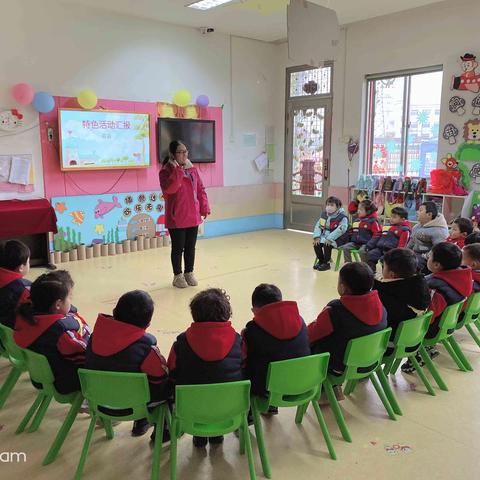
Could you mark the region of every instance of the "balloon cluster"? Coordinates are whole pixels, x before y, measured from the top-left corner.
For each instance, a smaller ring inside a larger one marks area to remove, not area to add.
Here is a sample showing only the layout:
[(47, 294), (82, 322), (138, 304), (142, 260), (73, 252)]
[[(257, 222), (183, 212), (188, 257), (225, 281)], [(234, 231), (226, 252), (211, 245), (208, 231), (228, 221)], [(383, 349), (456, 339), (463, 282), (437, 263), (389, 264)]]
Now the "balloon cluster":
[[(174, 104), (180, 107), (185, 107), (191, 105), (192, 99), (192, 94), (187, 90), (183, 89), (176, 92), (173, 97), (173, 104)], [(207, 95), (202, 94), (197, 97), (195, 102), (198, 107), (204, 108), (208, 107), (210, 101)]]

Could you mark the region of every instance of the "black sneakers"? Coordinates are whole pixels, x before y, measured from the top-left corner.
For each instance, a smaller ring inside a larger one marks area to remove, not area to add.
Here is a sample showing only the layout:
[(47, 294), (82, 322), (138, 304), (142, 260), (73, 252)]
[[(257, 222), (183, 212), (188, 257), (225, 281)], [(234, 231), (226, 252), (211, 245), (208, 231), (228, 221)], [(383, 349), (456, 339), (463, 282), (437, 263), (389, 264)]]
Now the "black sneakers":
[(134, 421), (133, 427), (131, 432), (131, 436), (136, 437), (142, 436), (147, 433), (147, 431), (152, 427), (152, 423), (151, 425), (146, 418), (145, 418), (138, 420)]
[(318, 271), (325, 271), (330, 270), (330, 263), (326, 263), (320, 264), (321, 263), (314, 265), (314, 269)]
[(210, 437), (203, 437), (193, 436), (193, 445), (198, 448), (205, 448), (208, 442), (212, 445), (217, 445), (222, 444), (224, 440), (224, 436)]

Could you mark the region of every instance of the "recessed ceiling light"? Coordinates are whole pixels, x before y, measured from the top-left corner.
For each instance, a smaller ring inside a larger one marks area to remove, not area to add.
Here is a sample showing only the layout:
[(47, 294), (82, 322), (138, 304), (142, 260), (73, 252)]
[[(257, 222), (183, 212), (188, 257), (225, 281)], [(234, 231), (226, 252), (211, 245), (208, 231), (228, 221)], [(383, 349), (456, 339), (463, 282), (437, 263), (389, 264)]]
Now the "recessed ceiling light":
[(187, 5), (187, 7), (196, 9), (201, 10), (208, 10), (219, 6), (226, 3), (229, 3), (233, 0), (200, 0), (191, 4)]

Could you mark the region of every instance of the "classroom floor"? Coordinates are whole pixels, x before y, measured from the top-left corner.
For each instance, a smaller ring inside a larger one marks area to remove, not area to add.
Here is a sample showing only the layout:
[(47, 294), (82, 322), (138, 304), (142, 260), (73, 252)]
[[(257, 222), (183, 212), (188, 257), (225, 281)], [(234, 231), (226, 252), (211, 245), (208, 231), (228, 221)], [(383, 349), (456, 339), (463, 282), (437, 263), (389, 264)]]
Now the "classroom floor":
[[(278, 416), (264, 422), (267, 446), (270, 456), (273, 478), (277, 480), (298, 480), (343, 478), (348, 480), (377, 479), (409, 480), (413, 478), (458, 479), (478, 479), (478, 440), (480, 433), (480, 412), (476, 400), (480, 393), (480, 351), (468, 334), (462, 332), (455, 335), (477, 372), (471, 373), (459, 372), (443, 349), (436, 361), (450, 389), (431, 397), (416, 376), (398, 373), (391, 381), (404, 414), (395, 421), (390, 421), (371, 384), (360, 384), (353, 395), (341, 403), (353, 440), (351, 444), (343, 441), (329, 408), (322, 407), (333, 438), (338, 460), (330, 459), (313, 412), (310, 408), (301, 427), (294, 425), (294, 410), (281, 410)], [(92, 326), (98, 312), (110, 313), (119, 295), (131, 289), (139, 288), (149, 291), (157, 305), (150, 331), (157, 336), (162, 353), (167, 357), (172, 340), (190, 324), (188, 304), (190, 298), (203, 287), (223, 287), (231, 296), (234, 326), (239, 330), (251, 319), (250, 296), (255, 286), (262, 282), (276, 283), (282, 290), (285, 299), (296, 300), (306, 322), (312, 321), (327, 302), (336, 296), (337, 273), (333, 272), (317, 272), (312, 269), (313, 255), (310, 236), (296, 232), (273, 230), (198, 241), (196, 274), (200, 282), (199, 287), (182, 290), (172, 288), (168, 247), (121, 256), (99, 258), (64, 265), (75, 279), (74, 303)], [(38, 433), (15, 435), (14, 430), (34, 398), (34, 390), (24, 374), (0, 414), (0, 452), (26, 452), (26, 463), (0, 463), (0, 478), (68, 479), (73, 477), (89, 421), (88, 415), (79, 415), (55, 463), (43, 468), (40, 463), (66, 412), (66, 408), (53, 402)], [(130, 423), (115, 426), (115, 440), (107, 441), (102, 431), (97, 430), (84, 471), (84, 479), (148, 479), (150, 474), (151, 458), (149, 435), (139, 438), (130, 438)], [(191, 437), (185, 436), (178, 443), (178, 479), (240, 480), (249, 478), (246, 458), (238, 455), (238, 440), (232, 435), (228, 435), (223, 446), (198, 450), (192, 446)], [(161, 478), (169, 478), (168, 450), (163, 449), (161, 464)], [(258, 477), (263, 478), (253, 432), (251, 428)], [(0, 359), (0, 383), (8, 373), (6, 361)], [(35, 278), (42, 270), (34, 269), (28, 277)]]

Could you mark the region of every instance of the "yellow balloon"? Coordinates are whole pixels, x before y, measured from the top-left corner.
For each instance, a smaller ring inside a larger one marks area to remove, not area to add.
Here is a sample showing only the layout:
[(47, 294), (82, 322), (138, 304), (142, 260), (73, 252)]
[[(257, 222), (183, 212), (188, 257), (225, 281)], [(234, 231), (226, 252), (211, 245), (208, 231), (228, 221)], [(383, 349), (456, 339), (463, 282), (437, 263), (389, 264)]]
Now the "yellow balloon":
[(89, 110), (94, 108), (97, 104), (98, 100), (97, 96), (94, 91), (87, 89), (86, 90), (82, 90), (77, 97), (77, 100), (80, 106), (85, 109)]
[(192, 100), (192, 98), (191, 93), (187, 90), (182, 89), (176, 92), (173, 98), (173, 103), (178, 106), (183, 107), (187, 106), (187, 105), (191, 104)]

